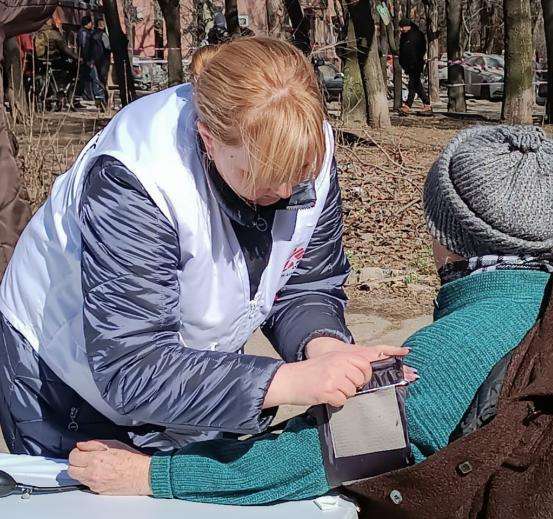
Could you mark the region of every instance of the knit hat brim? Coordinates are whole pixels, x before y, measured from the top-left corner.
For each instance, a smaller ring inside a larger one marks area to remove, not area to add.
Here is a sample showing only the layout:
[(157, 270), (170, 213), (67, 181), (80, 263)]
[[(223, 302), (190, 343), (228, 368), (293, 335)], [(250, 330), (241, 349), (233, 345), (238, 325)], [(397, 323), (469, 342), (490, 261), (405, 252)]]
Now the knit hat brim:
[(468, 206), (457, 191), (450, 177), (450, 170), (451, 160), (458, 148), (469, 140), (489, 132), (490, 127), (475, 127), (461, 132), (449, 143), (432, 167), (427, 177), (424, 189), (424, 209), (427, 226), (430, 234), (450, 251), (467, 258), (489, 254), (538, 254), (551, 251), (553, 247), (553, 238), (541, 241), (534, 241), (525, 239), (507, 234), (487, 223)]

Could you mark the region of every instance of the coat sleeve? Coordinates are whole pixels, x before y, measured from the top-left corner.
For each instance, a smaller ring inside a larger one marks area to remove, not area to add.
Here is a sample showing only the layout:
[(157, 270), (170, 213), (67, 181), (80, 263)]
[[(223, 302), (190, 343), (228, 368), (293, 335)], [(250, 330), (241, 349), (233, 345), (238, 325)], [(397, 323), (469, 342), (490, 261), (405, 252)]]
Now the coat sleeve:
[(344, 314), (347, 298), (342, 287), (349, 274), (350, 268), (342, 243), (343, 226), (342, 221), (342, 205), (335, 160), (332, 166), (330, 187), (325, 204), (315, 230), (304, 255), (295, 272), (285, 286), (277, 295), (277, 300), (262, 330), (286, 362), (302, 360), (305, 346), (312, 339), (323, 336), (334, 337), (347, 342), (353, 342), (352, 337), (346, 325)]
[(121, 414), (147, 423), (181, 425), (204, 430), (217, 430), (238, 433), (255, 433), (265, 429), (273, 414), (262, 410), (265, 393), (282, 361), (250, 355), (196, 350), (183, 346), (179, 339), (180, 319), (177, 271), (180, 267), (180, 251), (176, 232), (147, 194), (134, 175), (120, 163), (109, 157), (101, 157), (89, 173), (83, 189), (80, 208), (82, 236), (82, 287), (84, 298), (84, 328), (88, 360), (95, 381), (105, 401)]

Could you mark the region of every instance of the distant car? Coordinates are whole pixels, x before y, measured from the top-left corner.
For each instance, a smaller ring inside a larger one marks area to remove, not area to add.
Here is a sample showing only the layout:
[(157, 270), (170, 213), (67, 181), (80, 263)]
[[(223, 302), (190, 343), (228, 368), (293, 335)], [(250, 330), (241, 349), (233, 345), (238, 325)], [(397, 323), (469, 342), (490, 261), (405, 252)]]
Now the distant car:
[(466, 88), (466, 92), (479, 99), (494, 100), (502, 100), (504, 93), (504, 57), (499, 55), (473, 54), (464, 59), (463, 65)]

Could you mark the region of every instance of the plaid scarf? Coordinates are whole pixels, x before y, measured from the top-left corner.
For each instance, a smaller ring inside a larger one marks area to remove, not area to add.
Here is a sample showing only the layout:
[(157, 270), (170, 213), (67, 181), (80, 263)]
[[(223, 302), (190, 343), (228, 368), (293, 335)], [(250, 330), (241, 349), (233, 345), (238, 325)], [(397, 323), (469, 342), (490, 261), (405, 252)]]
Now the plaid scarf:
[(553, 273), (553, 254), (548, 253), (538, 257), (527, 255), (487, 255), (445, 264), (438, 270), (438, 274), (441, 280), (442, 285), (466, 276), (488, 271), (501, 270), (532, 270)]

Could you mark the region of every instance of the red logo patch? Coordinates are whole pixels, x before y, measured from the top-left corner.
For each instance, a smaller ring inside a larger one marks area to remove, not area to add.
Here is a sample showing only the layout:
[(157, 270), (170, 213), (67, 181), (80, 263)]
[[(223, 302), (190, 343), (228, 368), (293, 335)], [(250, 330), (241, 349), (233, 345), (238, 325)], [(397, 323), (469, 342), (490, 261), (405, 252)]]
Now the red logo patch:
[(303, 257), (305, 253), (305, 248), (299, 247), (293, 250), (291, 255), (285, 264), (282, 274), (287, 274), (290, 270), (294, 270), (297, 266), (299, 262)]

